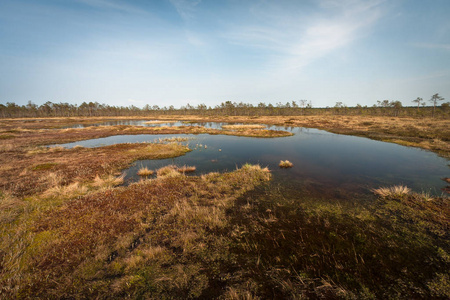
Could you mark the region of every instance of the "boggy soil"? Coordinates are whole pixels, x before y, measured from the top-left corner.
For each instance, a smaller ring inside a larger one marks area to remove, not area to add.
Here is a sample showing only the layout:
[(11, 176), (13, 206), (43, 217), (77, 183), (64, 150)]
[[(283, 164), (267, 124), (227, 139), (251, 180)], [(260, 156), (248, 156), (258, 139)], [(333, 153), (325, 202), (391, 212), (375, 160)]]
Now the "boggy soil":
[[(155, 143), (121, 144), (97, 148), (46, 148), (47, 144), (56, 144), (120, 134), (163, 133), (208, 133), (198, 126), (151, 128), (133, 126), (89, 127), (81, 129), (60, 129), (77, 119), (52, 119), (43, 121), (21, 120), (0, 121), (0, 298), (111, 298), (284, 299), (363, 299), (370, 298), (449, 299), (450, 239), (449, 235), (450, 217), (448, 198), (436, 198), (410, 193), (387, 193), (382, 196), (367, 196), (363, 199), (327, 199), (272, 184), (270, 171), (257, 166), (245, 165), (235, 171), (223, 174), (213, 173), (201, 176), (185, 176), (174, 166), (170, 172), (157, 172), (157, 179), (148, 179), (126, 186), (121, 186), (120, 170), (138, 159), (156, 159), (182, 155), (190, 149), (177, 143)], [(225, 117), (214, 121), (275, 124), (279, 125), (315, 127), (335, 132), (369, 136), (373, 134), (400, 143), (415, 139), (414, 145), (448, 155), (448, 121), (398, 119), (390, 125), (389, 118), (328, 117), (283, 117), (265, 118)], [(229, 134), (265, 135), (244, 127), (241, 133), (232, 130)], [(85, 123), (98, 122), (88, 118)], [(224, 133), (213, 129), (212, 134)]]

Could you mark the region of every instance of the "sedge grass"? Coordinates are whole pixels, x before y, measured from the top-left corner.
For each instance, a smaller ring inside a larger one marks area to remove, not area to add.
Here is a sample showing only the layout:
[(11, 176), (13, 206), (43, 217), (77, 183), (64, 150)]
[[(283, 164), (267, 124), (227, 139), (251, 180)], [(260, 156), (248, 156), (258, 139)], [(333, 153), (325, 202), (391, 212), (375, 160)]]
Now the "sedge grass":
[(147, 168), (148, 167), (142, 167), (144, 168), (140, 168), (137, 173), (140, 177), (141, 176), (145, 177), (153, 175), (155, 173), (154, 171)]
[(169, 165), (161, 168), (156, 171), (158, 177), (174, 177), (182, 175), (180, 174), (182, 173), (178, 172), (178, 168), (174, 165)]
[(400, 185), (396, 186), (388, 187), (383, 187), (376, 189), (371, 190), (377, 195), (383, 198), (401, 198), (410, 194), (411, 190), (407, 187), (405, 186)]
[[(127, 186), (105, 190), (101, 189), (75, 198), (56, 209), (35, 213), (33, 218), (20, 223), (29, 227), (30, 238), (20, 252), (14, 252), (21, 244), (13, 239), (8, 239), (9, 246), (2, 242), (3, 257), (12, 263), (3, 263), (0, 272), (0, 282), (3, 286), (2, 295), (7, 298), (17, 298), (31, 296), (39, 298), (62, 298), (66, 297), (85, 298), (100, 297), (119, 298), (126, 294), (133, 298), (195, 298), (209, 294), (208, 288), (210, 279), (203, 271), (211, 272), (211, 278), (219, 278), (221, 270), (216, 268), (227, 256), (229, 242), (222, 234), (216, 235), (217, 230), (225, 230), (228, 225), (227, 211), (239, 196), (270, 178), (268, 170), (247, 165), (233, 172), (222, 174), (207, 174), (202, 177), (166, 176), (153, 181), (144, 181)], [(94, 180), (100, 185), (107, 180), (99, 176)], [(21, 268), (15, 268), (19, 261)], [(168, 169), (176, 170), (172, 165)]]
[(196, 171), (196, 167), (194, 166), (184, 166), (177, 169), (177, 171), (181, 173), (191, 173)]
[(286, 161), (281, 160), (279, 164), (279, 167), (282, 168), (291, 168), (293, 167), (293, 163), (289, 162), (291, 161), (285, 160)]

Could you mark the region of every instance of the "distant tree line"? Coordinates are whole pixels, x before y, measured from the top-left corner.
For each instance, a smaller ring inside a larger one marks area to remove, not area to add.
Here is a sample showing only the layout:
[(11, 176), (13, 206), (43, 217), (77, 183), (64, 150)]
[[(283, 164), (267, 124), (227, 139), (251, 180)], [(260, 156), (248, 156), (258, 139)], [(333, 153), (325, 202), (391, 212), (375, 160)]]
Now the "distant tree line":
[(201, 104), (194, 106), (188, 104), (179, 108), (172, 106), (146, 105), (142, 108), (134, 106), (113, 106), (96, 102), (84, 102), (80, 105), (65, 103), (57, 103), (47, 102), (39, 106), (30, 101), (25, 105), (20, 106), (12, 102), (7, 102), (6, 105), (0, 103), (0, 118), (47, 117), (74, 117), (127, 116), (185, 115), (220, 116), (277, 116), (300, 115), (352, 115), (385, 116), (433, 117), (446, 118), (450, 117), (450, 102), (442, 103), (444, 98), (436, 94), (429, 99), (428, 103), (419, 97), (411, 102), (418, 106), (403, 106), (400, 101), (381, 100), (372, 106), (357, 105), (353, 107), (348, 107), (342, 102), (337, 102), (333, 107), (319, 108), (314, 108), (311, 101), (304, 100), (296, 101), (291, 101), (284, 103), (268, 104), (261, 102), (256, 105), (248, 104), (242, 102), (238, 103), (230, 101), (223, 102), (219, 105), (212, 107)]

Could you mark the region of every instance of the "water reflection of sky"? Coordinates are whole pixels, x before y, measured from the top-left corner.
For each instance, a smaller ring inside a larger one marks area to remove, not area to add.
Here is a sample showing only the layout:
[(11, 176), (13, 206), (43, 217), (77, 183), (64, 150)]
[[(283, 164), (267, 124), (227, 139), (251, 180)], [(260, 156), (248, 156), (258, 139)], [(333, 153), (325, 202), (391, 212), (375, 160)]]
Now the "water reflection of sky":
[[(255, 138), (215, 135), (123, 135), (76, 142), (62, 145), (69, 148), (78, 145), (89, 147), (95, 147), (120, 143), (152, 142), (161, 138), (169, 138), (174, 136), (189, 137), (186, 142), (193, 151), (184, 156), (171, 159), (138, 161), (125, 171), (127, 181), (139, 180), (137, 173), (138, 169), (145, 166), (151, 169), (156, 169), (169, 164), (197, 166), (196, 175), (213, 171), (231, 171), (246, 163), (257, 164), (269, 167), (273, 174), (273, 181), (293, 189), (318, 192), (322, 191), (339, 190), (366, 193), (372, 188), (383, 186), (403, 184), (418, 192), (424, 191), (433, 194), (441, 194), (441, 189), (447, 185), (441, 178), (450, 176), (446, 160), (431, 152), (358, 137), (333, 134), (315, 129), (296, 128), (269, 126), (270, 129), (287, 130), (293, 132), (294, 136), (279, 138)], [(295, 165), (290, 169), (279, 169), (278, 162), (287, 159)], [(223, 124), (209, 122), (208, 127), (219, 128)]]
[[(202, 126), (206, 128), (221, 129), (221, 125), (234, 124), (243, 124), (241, 123), (229, 123), (207, 122), (194, 122), (188, 121), (190, 122), (178, 121), (169, 121), (165, 122), (160, 120), (116, 120), (112, 121), (108, 121), (91, 124), (77, 124), (69, 126), (63, 128), (83, 128), (93, 126), (112, 126), (116, 125), (139, 126), (149, 127), (162, 126), (166, 126), (170, 127), (175, 126)], [(260, 124), (267, 127), (271, 127), (270, 125)]]

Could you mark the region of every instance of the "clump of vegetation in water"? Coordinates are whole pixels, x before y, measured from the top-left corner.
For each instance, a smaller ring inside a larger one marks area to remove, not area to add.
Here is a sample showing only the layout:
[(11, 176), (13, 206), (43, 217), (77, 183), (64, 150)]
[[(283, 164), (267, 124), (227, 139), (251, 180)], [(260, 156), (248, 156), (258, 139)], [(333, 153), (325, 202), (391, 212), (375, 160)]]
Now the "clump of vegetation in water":
[(154, 171), (147, 168), (148, 167), (144, 167), (139, 169), (137, 174), (140, 176), (141, 176), (145, 177), (150, 176), (154, 174)]
[(411, 192), (411, 191), (408, 187), (404, 186), (395, 186), (391, 187), (383, 187), (376, 189), (373, 190), (374, 193), (384, 198), (402, 198), (408, 196)]
[(194, 166), (184, 166), (177, 169), (177, 171), (181, 173), (191, 173), (196, 171), (196, 167)]
[(178, 168), (174, 165), (169, 165), (161, 168), (156, 171), (158, 177), (175, 177), (181, 175), (179, 171), (178, 173)]
[(281, 160), (279, 164), (279, 167), (282, 168), (291, 168), (293, 167), (293, 163), (291, 163), (291, 162), (287, 160), (283, 161)]

